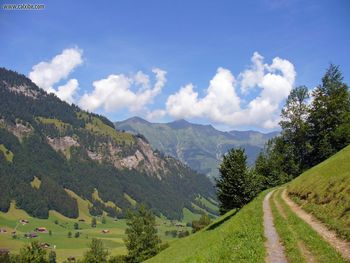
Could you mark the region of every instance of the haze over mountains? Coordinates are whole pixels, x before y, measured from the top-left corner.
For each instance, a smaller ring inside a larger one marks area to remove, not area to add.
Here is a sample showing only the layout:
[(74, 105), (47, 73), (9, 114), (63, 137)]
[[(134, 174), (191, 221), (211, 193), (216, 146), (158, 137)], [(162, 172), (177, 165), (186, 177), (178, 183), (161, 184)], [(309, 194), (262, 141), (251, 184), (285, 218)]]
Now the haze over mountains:
[(225, 132), (217, 130), (211, 125), (204, 125), (191, 123), (185, 120), (179, 120), (167, 123), (151, 123), (139, 117), (135, 117), (114, 123), (117, 130), (123, 130), (137, 134), (142, 134), (150, 143), (154, 149), (176, 158), (189, 165), (192, 169), (205, 174), (212, 178), (218, 175), (218, 167), (223, 154), (225, 154), (229, 149), (237, 147), (243, 147), (247, 153), (248, 159), (248, 164), (253, 164), (257, 156), (262, 149), (267, 141), (277, 135), (278, 132), (263, 133), (256, 131), (234, 131)]

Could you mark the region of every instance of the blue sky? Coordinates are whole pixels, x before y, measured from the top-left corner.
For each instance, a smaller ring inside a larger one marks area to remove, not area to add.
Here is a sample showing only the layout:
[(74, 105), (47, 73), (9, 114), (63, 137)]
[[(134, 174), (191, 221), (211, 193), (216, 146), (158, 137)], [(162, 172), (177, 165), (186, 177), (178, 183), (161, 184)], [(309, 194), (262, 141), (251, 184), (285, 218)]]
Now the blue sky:
[[(182, 118), (199, 123), (210, 123), (221, 129), (248, 129), (269, 130), (278, 129), (278, 118), (281, 105), (292, 87), (304, 84), (311, 89), (320, 83), (322, 75), (330, 62), (340, 65), (347, 84), (350, 77), (350, 1), (279, 1), (275, 0), (241, 1), (132, 1), (107, 0), (94, 1), (42, 0), (44, 1), (26, 1), (26, 3), (45, 3), (45, 9), (40, 11), (0, 11), (0, 65), (27, 75), (41, 87), (85, 108), (105, 115), (114, 121), (137, 115), (159, 122)], [(6, 3), (24, 3), (16, 0), (2, 0), (1, 4)]]

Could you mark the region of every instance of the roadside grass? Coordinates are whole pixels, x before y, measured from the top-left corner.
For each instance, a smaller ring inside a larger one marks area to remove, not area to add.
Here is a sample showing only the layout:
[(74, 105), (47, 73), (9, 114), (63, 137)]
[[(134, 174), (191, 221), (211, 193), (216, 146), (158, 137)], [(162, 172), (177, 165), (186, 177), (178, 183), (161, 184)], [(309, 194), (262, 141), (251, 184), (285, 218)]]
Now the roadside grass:
[[(286, 249), (287, 257), (290, 262), (307, 262), (308, 260), (305, 252), (295, 249), (299, 247), (300, 242), (305, 246), (306, 250), (310, 252), (313, 258), (320, 263), (337, 263), (348, 262), (342, 258), (340, 254), (332, 247), (320, 236), (305, 222), (296, 215), (291, 210), (281, 197), (281, 190), (279, 190), (274, 197), (277, 203), (284, 212), (286, 218), (282, 217), (275, 204), (272, 201), (272, 205), (275, 221), (275, 225), (278, 232)], [(293, 249), (292, 246), (296, 246)]]
[(279, 206), (279, 210), (276, 204), (277, 200), (276, 196), (280, 194), (280, 190), (276, 190), (273, 194), (272, 198), (270, 200), (270, 204), (274, 220), (274, 224), (279, 236), (282, 243), (285, 249), (285, 253), (287, 258), (290, 263), (296, 262), (301, 263), (307, 262), (298, 248), (298, 243), (299, 242), (297, 235), (290, 225), (288, 225), (287, 222), (286, 212), (284, 210), (280, 211), (284, 207)]
[(169, 263), (174, 262), (250, 262), (265, 262), (265, 256), (263, 219), (262, 200), (268, 191), (264, 191), (255, 199), (235, 214), (235, 211), (231, 211), (220, 217), (210, 225), (204, 229), (194, 234), (171, 243), (169, 248), (161, 252), (156, 256), (146, 261), (150, 263), (165, 262)]
[(340, 238), (350, 241), (350, 146), (348, 146), (325, 161), (305, 172), (289, 184), (287, 189), (292, 199), (308, 212), (314, 215), (331, 229), (336, 231)]

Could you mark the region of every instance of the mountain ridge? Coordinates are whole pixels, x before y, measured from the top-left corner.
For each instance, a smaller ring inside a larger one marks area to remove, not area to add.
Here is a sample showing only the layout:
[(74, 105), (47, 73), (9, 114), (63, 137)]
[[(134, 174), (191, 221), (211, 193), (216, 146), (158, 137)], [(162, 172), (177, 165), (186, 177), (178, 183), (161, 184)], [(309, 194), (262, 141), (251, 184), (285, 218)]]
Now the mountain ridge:
[[(55, 210), (66, 216), (73, 218), (77, 217), (77, 201), (67, 194), (65, 189), (71, 190), (84, 199), (88, 200), (93, 204), (90, 208), (92, 214), (108, 213), (112, 216), (122, 216), (130, 206), (130, 202), (124, 197), (126, 193), (139, 203), (143, 202), (150, 207), (156, 214), (178, 219), (183, 216), (182, 211), (184, 207), (194, 211), (192, 203), (196, 203), (196, 196), (201, 196), (215, 198), (213, 185), (205, 176), (193, 171), (187, 166), (169, 156), (165, 156), (154, 150), (143, 137), (115, 130), (112, 122), (102, 116), (84, 111), (75, 105), (70, 105), (39, 88), (26, 77), (15, 72), (0, 67), (0, 180), (5, 189), (0, 194), (0, 210), (6, 212), (9, 208), (11, 201), (16, 201), (16, 205), (36, 217), (47, 218), (49, 210)], [(97, 190), (102, 200), (110, 201), (122, 209), (122, 213), (113, 209), (93, 198), (93, 193)], [(36, 177), (41, 181), (40, 188), (31, 187), (31, 183)]]
[(267, 140), (271, 139), (279, 133), (277, 132), (264, 133), (257, 131), (221, 131), (216, 129), (211, 125), (195, 124), (182, 119), (166, 123), (152, 123), (137, 116), (134, 116), (123, 121), (113, 122), (117, 130), (124, 130), (136, 134), (142, 134), (150, 143), (154, 149), (179, 159), (189, 165), (192, 169), (205, 174), (212, 178), (218, 175), (218, 167), (222, 156), (231, 148), (236, 147), (241, 147), (245, 148), (248, 158), (248, 163), (252, 165), (260, 151), (262, 150)]

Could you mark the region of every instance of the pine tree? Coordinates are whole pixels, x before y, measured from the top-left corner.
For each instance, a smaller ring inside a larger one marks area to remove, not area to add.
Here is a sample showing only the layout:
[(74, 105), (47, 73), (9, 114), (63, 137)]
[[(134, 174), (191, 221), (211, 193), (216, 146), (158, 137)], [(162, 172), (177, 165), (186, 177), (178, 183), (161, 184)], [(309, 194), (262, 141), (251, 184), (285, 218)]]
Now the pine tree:
[(219, 167), (220, 176), (216, 183), (217, 191), (217, 195), (220, 202), (220, 213), (223, 214), (233, 209), (238, 209), (242, 207), (250, 201), (256, 194), (260, 189), (256, 189), (258, 184), (257, 179), (254, 174), (248, 171), (246, 163), (247, 157), (243, 149), (231, 149), (227, 154), (223, 156), (223, 160)]
[(157, 230), (155, 226), (155, 216), (142, 204), (135, 212), (129, 212), (127, 216), (127, 228), (125, 232), (127, 236), (125, 240), (125, 243), (128, 250), (128, 254), (126, 258), (128, 262), (132, 262), (134, 263), (141, 262), (155, 255), (159, 252), (159, 245), (161, 241), (157, 234)]
[(285, 105), (282, 110), (281, 115), (282, 119), (280, 123), (282, 130), (281, 135), (284, 142), (290, 146), (291, 153), (288, 157), (288, 159), (292, 159), (293, 162), (296, 167), (293, 177), (299, 175), (303, 170), (309, 166), (307, 162), (309, 154), (311, 150), (307, 137), (309, 125), (308, 125), (307, 121), (309, 110), (307, 103), (309, 96), (308, 88), (304, 86), (300, 86), (293, 89), (288, 97)]
[(108, 258), (109, 252), (105, 249), (103, 244), (101, 240), (99, 239), (93, 238), (89, 246), (89, 250), (84, 254), (84, 257), (82, 261), (84, 263), (97, 263), (95, 262), (102, 263), (106, 263), (108, 262)]
[(56, 252), (52, 250), (51, 250), (49, 254), (49, 263), (56, 263)]
[(349, 88), (343, 81), (343, 76), (339, 69), (339, 67), (331, 64), (322, 79), (322, 84), (315, 89), (313, 93), (314, 100), (313, 100), (308, 120), (310, 124), (310, 141), (312, 148), (312, 152), (310, 156), (312, 157), (312, 166), (324, 160), (350, 143), (350, 101)]

